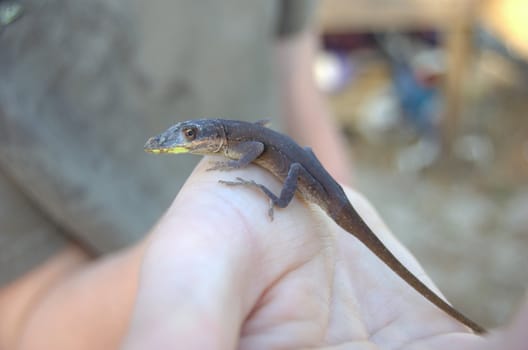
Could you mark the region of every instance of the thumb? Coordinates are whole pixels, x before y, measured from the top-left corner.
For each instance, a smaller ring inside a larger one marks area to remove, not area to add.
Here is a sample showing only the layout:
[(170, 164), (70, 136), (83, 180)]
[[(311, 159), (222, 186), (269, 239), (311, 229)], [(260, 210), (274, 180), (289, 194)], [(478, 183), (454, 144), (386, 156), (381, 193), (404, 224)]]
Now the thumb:
[(250, 276), (260, 276), (258, 264), (252, 264), (251, 236), (243, 221), (233, 217), (235, 212), (218, 190), (222, 191), (213, 172), (203, 172), (199, 168), (191, 177), (167, 212), (160, 220), (151, 233), (143, 261), (137, 298), (128, 334), (123, 345), (123, 349), (158, 349), (173, 348), (196, 349), (234, 349), (238, 341), (240, 327), (262, 287)]

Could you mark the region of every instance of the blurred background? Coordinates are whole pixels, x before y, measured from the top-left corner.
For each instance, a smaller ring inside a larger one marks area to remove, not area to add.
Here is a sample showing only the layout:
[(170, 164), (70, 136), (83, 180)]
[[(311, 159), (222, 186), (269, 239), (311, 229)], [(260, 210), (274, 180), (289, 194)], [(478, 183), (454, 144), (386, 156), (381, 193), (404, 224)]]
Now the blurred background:
[(322, 47), (316, 66), (317, 81), (330, 98), (332, 110), (346, 134), (352, 149), (356, 185), (371, 200), (395, 233), (416, 256), (451, 301), (488, 326), (505, 323), (522, 301), (528, 282), (528, 26), (528, 2), (513, 0), (370, 1), (354, 0), (323, 0), (319, 15)]

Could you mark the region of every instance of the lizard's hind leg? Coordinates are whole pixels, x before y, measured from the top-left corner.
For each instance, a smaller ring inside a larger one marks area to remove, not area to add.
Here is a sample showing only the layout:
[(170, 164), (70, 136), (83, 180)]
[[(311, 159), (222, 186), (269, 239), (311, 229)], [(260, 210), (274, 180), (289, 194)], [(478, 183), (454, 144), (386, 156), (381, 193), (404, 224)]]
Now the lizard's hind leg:
[(313, 178), (304, 168), (300, 163), (293, 163), (290, 167), (279, 196), (275, 195), (272, 191), (262, 184), (259, 184), (252, 180), (248, 180), (238, 177), (235, 179), (238, 181), (226, 181), (220, 180), (219, 182), (223, 184), (232, 186), (235, 185), (242, 185), (256, 187), (262, 191), (270, 200), (270, 206), (268, 210), (268, 216), (273, 220), (274, 207), (284, 208), (287, 207), (293, 198), (297, 189), (299, 176), (304, 176), (309, 178)]

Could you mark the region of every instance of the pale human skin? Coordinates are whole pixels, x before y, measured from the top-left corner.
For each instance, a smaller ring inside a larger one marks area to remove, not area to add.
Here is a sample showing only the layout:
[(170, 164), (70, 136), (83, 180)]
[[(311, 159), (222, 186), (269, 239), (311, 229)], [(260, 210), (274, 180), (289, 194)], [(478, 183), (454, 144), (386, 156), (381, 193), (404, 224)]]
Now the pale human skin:
[[(268, 202), (261, 193), (249, 188), (233, 188), (217, 184), (217, 179), (241, 176), (269, 185), (278, 190), (281, 186), (264, 171), (255, 167), (226, 173), (206, 172), (207, 163), (202, 162), (166, 214), (154, 229), (143, 263), (137, 302), (124, 349), (170, 348), (178, 345), (188, 349), (272, 349), (331, 348), (362, 349), (383, 348), (430, 349), (461, 348), (484, 343), (482, 339), (432, 305), (400, 279), (355, 238), (338, 227), (320, 211), (297, 199), (285, 210), (277, 210), (273, 222), (266, 216)], [(368, 202), (357, 193), (349, 191), (349, 197), (359, 212), (393, 252), (416, 274), (433, 286), (411, 254), (395, 239)]]
[[(49, 287), (32, 297), (33, 308), (22, 308), (23, 316), (8, 335), (9, 324), (3, 323), (2, 348), (17, 349), (167, 349), (174, 348), (197, 349), (297, 349), (310, 347), (316, 349), (493, 349), (504, 346), (521, 346), (528, 316), (524, 312), (508, 330), (483, 337), (472, 334), (463, 326), (429, 303), (392, 272), (357, 240), (337, 226), (320, 211), (295, 198), (287, 209), (277, 210), (272, 223), (267, 216), (267, 200), (254, 189), (222, 186), (217, 180), (239, 176), (256, 180), (277, 190), (281, 185), (265, 171), (255, 166), (229, 172), (207, 172), (208, 158), (199, 164), (168, 210), (144, 241), (131, 248), (95, 262), (84, 261), (73, 254), (63, 256), (70, 264), (60, 264), (61, 259), (49, 261), (45, 268)], [(410, 270), (434, 287), (410, 253), (396, 240), (367, 201), (355, 191), (347, 190), (350, 200), (374, 231)], [(0, 307), (24, 303), (28, 293), (13, 295), (8, 288), (0, 293)], [(38, 270), (32, 278), (47, 279)], [(29, 283), (23, 279), (17, 283)]]

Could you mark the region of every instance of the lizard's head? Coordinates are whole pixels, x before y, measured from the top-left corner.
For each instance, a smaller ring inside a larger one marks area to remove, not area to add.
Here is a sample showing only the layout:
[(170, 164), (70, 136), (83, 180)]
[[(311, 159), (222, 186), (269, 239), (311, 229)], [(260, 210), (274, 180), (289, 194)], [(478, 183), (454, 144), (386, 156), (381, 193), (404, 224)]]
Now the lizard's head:
[(178, 123), (168, 129), (159, 135), (150, 138), (146, 143), (144, 147), (145, 151), (151, 153), (171, 153), (175, 154), (188, 153), (204, 155), (216, 153), (222, 151), (226, 141), (225, 131), (222, 124), (212, 119), (206, 119), (202, 120), (191, 120)]

